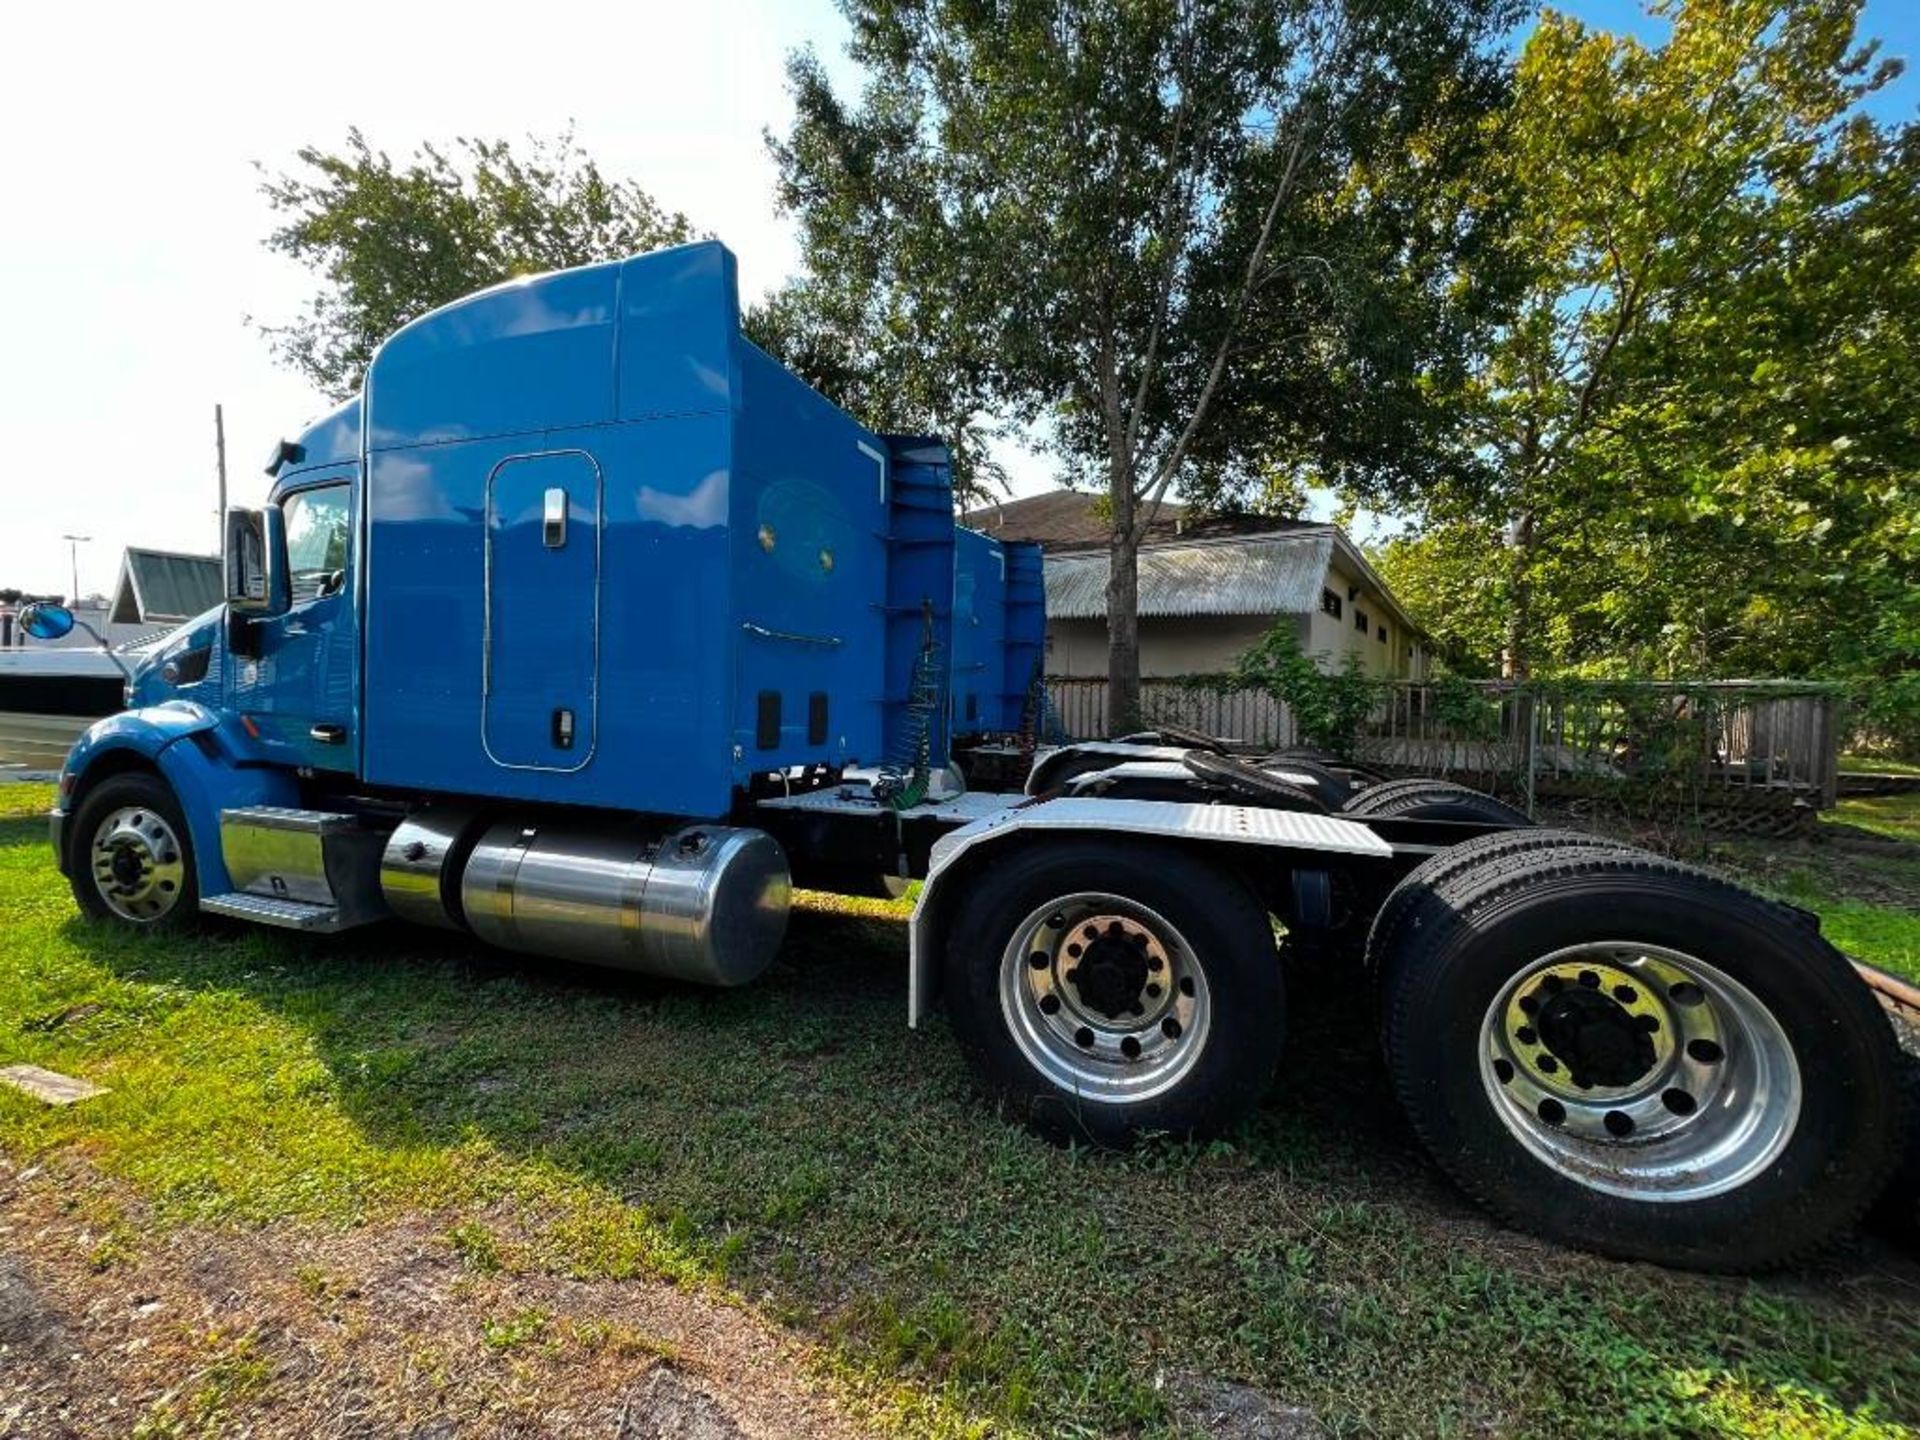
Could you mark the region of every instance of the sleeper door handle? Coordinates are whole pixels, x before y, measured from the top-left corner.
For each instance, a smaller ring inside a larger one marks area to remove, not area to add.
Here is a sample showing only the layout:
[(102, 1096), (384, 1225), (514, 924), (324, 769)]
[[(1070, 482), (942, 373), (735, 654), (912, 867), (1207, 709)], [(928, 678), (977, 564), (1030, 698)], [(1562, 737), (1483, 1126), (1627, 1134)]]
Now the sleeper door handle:
[(340, 724), (320, 723), (310, 727), (309, 735), (312, 740), (319, 743), (332, 745), (344, 743), (347, 737), (346, 727)]

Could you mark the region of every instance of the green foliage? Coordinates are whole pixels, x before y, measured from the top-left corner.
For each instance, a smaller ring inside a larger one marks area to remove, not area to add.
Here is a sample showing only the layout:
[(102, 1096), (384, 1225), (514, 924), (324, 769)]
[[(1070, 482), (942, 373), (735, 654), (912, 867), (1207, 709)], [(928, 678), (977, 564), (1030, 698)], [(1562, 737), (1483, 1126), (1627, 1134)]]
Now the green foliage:
[(1481, 367), (1465, 416), (1473, 443), (1493, 461), (1487, 486), (1452, 485), (1431, 496), (1417, 528), (1381, 556), (1389, 581), (1448, 648), (1564, 674), (1872, 676), (1871, 705), (1912, 715), (1896, 693), (1920, 656), (1920, 353), (1915, 343), (1920, 310), (1920, 131), (1875, 126), (1858, 103), (1896, 70), (1854, 43), (1858, 0), (1694, 0), (1655, 7), (1672, 31), (1656, 48), (1549, 13), (1528, 42), (1486, 182), (1509, 199), (1508, 261), (1529, 276), (1513, 318)]
[(1008, 488), (1004, 469), (994, 458), (990, 446), (1003, 429), (986, 411), (979, 366), (956, 346), (929, 340), (907, 312), (882, 313), (860, 293), (804, 276), (789, 283), (743, 316), (743, 328), (753, 341), (870, 428), (893, 433), (932, 434), (948, 442), (954, 457), (954, 484), (961, 507), (988, 499)]
[(1116, 572), (1108, 603), (1116, 716), (1137, 703), (1134, 549), (1160, 498), (1176, 487), (1204, 499), (1276, 488), (1275, 475), (1426, 472), (1454, 451), (1434, 443), (1445, 393), (1485, 309), (1480, 277), (1496, 271), (1461, 259), (1488, 247), (1486, 218), (1458, 182), (1478, 158), (1481, 119), (1505, 94), (1505, 67), (1490, 43), (1517, 14), (1512, 0), (1384, 0), (1363, 10), (1334, 1), (1048, 0), (1005, 6), (952, 5), (926, 0), (846, 0), (853, 57), (866, 71), (857, 103), (843, 102), (813, 54), (793, 57), (794, 128), (774, 145), (784, 206), (797, 218), (810, 273), (789, 303), (823, 320), (844, 389), (900, 389), (914, 414), (1038, 423), (1070, 471), (1110, 495)]
[(1237, 661), (1232, 680), (1237, 686), (1259, 690), (1291, 709), (1297, 734), (1305, 743), (1344, 758), (1355, 757), (1364, 726), (1383, 693), (1383, 684), (1365, 675), (1359, 654), (1349, 652), (1339, 667), (1324, 666), (1302, 650), (1291, 617), (1283, 617)]
[(513, 277), (620, 257), (694, 239), (687, 217), (663, 211), (636, 183), (607, 179), (566, 132), (552, 142), (533, 138), (518, 152), (506, 140), (458, 139), (450, 151), (424, 144), (399, 166), (352, 128), (340, 152), (309, 145), (296, 153), (300, 169), (263, 179), (262, 192), (282, 220), (264, 242), (269, 250), (295, 260), (314, 272), (320, 287), (301, 317), (286, 324), (261, 326), (278, 357), (334, 399), (354, 394), (378, 344), (400, 326), (437, 306)]

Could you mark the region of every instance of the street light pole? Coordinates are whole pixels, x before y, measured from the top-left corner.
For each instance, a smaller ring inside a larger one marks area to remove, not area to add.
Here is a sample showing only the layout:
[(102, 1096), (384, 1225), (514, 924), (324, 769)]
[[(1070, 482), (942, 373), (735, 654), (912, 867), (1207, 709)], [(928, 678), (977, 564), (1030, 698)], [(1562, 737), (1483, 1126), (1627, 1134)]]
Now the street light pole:
[(79, 543), (91, 542), (92, 536), (70, 534), (66, 534), (61, 537), (69, 542), (72, 571), (72, 590), (69, 597), (69, 605), (77, 608), (80, 597), (77, 563), (77, 548)]

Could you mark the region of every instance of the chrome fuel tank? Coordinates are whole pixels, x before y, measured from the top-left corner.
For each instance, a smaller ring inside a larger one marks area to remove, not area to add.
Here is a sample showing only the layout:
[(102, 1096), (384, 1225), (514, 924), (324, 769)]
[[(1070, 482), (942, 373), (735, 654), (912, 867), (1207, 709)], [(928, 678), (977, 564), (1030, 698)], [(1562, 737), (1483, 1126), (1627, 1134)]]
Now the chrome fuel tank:
[(660, 838), (577, 826), (500, 823), (486, 831), (466, 863), (461, 882), (462, 908), (472, 933), (495, 945), (704, 984), (734, 986), (750, 982), (770, 963), (784, 935), (791, 888), (785, 853), (768, 833), (751, 829), (696, 824)]

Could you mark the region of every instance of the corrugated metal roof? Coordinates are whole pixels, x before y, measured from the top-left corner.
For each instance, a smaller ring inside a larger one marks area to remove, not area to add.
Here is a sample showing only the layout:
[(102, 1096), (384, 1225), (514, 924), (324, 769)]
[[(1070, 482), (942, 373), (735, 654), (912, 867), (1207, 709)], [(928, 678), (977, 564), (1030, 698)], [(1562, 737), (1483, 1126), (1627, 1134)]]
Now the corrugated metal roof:
[(114, 623), (143, 623), (187, 620), (220, 604), (224, 593), (219, 558), (129, 547), (124, 553), (123, 564), (109, 616)]
[[(1027, 540), (1041, 544), (1048, 553), (1105, 550), (1112, 527), (1100, 498), (1092, 493), (1056, 490), (1031, 496), (988, 503), (967, 512), (963, 520), (971, 528), (1004, 540)], [(1324, 528), (1311, 522), (1247, 514), (1199, 514), (1179, 502), (1162, 500), (1144, 538), (1146, 544), (1174, 544), (1190, 541)]]
[[(1332, 530), (1324, 529), (1143, 548), (1138, 556), (1140, 616), (1264, 615), (1310, 612), (1318, 606), (1334, 544)], [(1048, 555), (1044, 561), (1048, 616), (1063, 619), (1104, 618), (1109, 562), (1105, 554)]]

